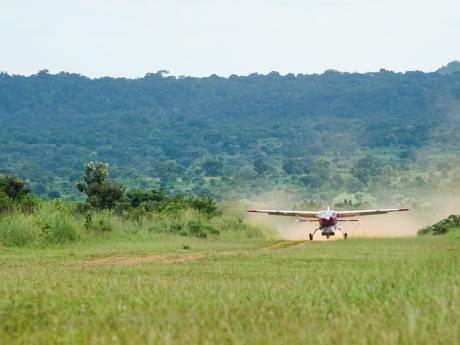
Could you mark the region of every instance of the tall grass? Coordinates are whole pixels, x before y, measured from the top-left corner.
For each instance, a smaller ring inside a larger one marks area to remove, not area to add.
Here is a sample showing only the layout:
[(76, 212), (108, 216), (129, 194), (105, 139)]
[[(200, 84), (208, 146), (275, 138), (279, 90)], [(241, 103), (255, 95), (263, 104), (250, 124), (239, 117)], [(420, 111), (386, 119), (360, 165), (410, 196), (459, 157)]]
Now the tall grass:
[(4, 246), (44, 246), (52, 244), (64, 244), (81, 240), (88, 240), (95, 237), (110, 234), (118, 234), (135, 236), (139, 234), (146, 235), (154, 233), (167, 233), (181, 236), (203, 238), (221, 237), (230, 238), (259, 238), (269, 236), (269, 231), (262, 226), (248, 223), (245, 219), (244, 212), (227, 209), (222, 210), (219, 215), (211, 217), (196, 210), (190, 209), (169, 213), (116, 214), (115, 212), (107, 210), (82, 214), (76, 211), (74, 207), (57, 203), (42, 203), (34, 212), (27, 214), (18, 211), (14, 211), (0, 217), (0, 243)]

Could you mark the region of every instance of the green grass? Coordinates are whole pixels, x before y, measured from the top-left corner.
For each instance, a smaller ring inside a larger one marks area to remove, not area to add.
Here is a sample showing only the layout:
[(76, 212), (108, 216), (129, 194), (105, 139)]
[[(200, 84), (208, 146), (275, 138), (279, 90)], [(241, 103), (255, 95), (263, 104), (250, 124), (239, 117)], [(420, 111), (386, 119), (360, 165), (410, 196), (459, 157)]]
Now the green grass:
[[(391, 239), (356, 239), (318, 243), (278, 242), (260, 239), (200, 239), (163, 234), (125, 235), (106, 234), (90, 240), (45, 248), (0, 248), (0, 344), (306, 344), (460, 344), (460, 242), (458, 238), (440, 237)], [(197, 255), (202, 259), (185, 262), (155, 262), (131, 265), (121, 263), (98, 265), (88, 263), (88, 259), (115, 256), (140, 256), (144, 255)]]
[(60, 203), (44, 202), (36, 208), (33, 212), (27, 213), (16, 211), (3, 214), (0, 211), (0, 246), (11, 247), (47, 247), (58, 244), (68, 244), (74, 242), (92, 243), (100, 239), (109, 238), (113, 240), (129, 240), (137, 238), (150, 239), (153, 234), (179, 234), (186, 238), (190, 237), (232, 239), (244, 239), (266, 237), (273, 237), (273, 230), (262, 224), (256, 224), (246, 219), (245, 211), (240, 207), (226, 207), (219, 215), (209, 216), (193, 209), (187, 209), (169, 213), (144, 212), (137, 210), (121, 215), (109, 210), (93, 211), (86, 215), (76, 212), (71, 205), (64, 206)]

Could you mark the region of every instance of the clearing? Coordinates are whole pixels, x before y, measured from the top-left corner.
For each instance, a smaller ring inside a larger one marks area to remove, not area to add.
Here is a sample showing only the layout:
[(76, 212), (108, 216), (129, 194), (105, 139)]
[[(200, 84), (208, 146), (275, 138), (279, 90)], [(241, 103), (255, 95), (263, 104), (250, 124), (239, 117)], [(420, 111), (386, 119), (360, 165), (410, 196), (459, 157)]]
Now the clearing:
[(7, 344), (326, 344), (460, 344), (460, 240), (447, 237), (368, 239), (352, 238), (346, 241), (323, 242), (250, 240), (194, 239), (153, 234), (148, 238), (119, 240), (108, 238), (92, 242), (46, 248), (0, 248), (0, 344)]

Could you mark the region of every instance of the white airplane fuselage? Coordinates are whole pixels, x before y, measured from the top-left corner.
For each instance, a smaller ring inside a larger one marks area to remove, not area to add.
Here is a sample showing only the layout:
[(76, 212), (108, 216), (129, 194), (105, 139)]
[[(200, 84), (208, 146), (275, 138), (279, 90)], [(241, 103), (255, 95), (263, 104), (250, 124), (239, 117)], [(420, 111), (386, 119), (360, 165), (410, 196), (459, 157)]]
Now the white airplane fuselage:
[(337, 229), (337, 226), (338, 220), (336, 212), (327, 210), (329, 211), (320, 212), (319, 217), (319, 231), (320, 229), (322, 235), (327, 237), (332, 236), (334, 236)]

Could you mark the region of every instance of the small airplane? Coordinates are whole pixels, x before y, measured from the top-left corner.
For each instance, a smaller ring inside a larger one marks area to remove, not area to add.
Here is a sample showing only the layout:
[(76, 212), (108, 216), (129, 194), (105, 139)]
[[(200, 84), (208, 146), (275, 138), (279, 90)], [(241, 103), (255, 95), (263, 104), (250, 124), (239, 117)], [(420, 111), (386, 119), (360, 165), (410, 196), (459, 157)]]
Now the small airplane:
[[(320, 230), (322, 235), (329, 239), (330, 236), (334, 236), (336, 231), (338, 230), (343, 233), (343, 238), (347, 240), (348, 234), (338, 227), (338, 222), (343, 222), (348, 221), (355, 222), (359, 219), (344, 219), (342, 218), (384, 214), (394, 212), (409, 211), (409, 208), (389, 209), (358, 210), (344, 211), (338, 211), (330, 210), (328, 206), (328, 209), (323, 211), (300, 211), (278, 210), (268, 210), (250, 209), (246, 212), (265, 213), (271, 215), (301, 217), (303, 218), (296, 221), (301, 222), (319, 222), (319, 226), (313, 233), (309, 233), (309, 239), (312, 240), (316, 231)], [(303, 219), (305, 218), (314, 218), (312, 219)]]

